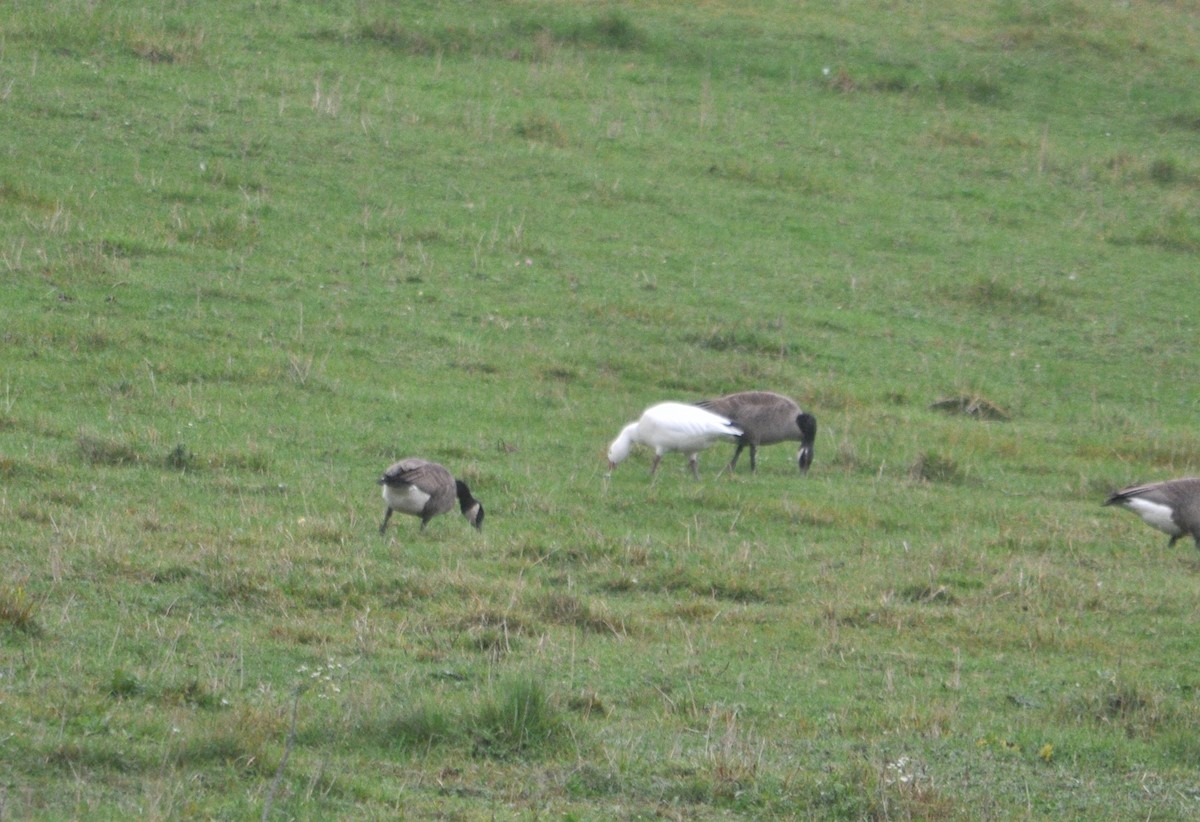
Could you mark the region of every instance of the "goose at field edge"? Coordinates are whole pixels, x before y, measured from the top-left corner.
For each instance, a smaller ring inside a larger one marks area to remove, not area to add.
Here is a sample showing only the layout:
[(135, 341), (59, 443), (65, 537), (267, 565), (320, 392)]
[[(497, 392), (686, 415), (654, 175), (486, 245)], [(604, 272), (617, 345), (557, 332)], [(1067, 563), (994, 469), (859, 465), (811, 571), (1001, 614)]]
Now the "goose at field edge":
[(1200, 549), (1200, 478), (1189, 477), (1159, 482), (1130, 486), (1112, 493), (1102, 505), (1118, 505), (1136, 513), (1145, 523), (1171, 536), (1169, 547), (1183, 536), (1191, 536)]

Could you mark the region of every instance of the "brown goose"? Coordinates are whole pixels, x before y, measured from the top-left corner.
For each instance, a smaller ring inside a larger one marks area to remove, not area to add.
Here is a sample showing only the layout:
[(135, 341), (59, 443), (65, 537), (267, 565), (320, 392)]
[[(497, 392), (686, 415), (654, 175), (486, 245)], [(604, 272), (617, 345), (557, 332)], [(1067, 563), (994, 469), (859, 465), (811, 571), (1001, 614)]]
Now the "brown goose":
[(723, 396), (716, 399), (699, 402), (698, 405), (728, 418), (745, 433), (737, 440), (737, 446), (728, 467), (732, 472), (743, 449), (749, 445), (752, 473), (756, 470), (756, 447), (787, 441), (799, 441), (801, 445), (797, 455), (798, 466), (801, 473), (807, 473), (813, 458), (817, 424), (814, 415), (803, 411), (794, 400), (776, 393), (764, 391), (746, 391)]
[(1183, 536), (1191, 536), (1200, 549), (1200, 478), (1184, 478), (1127, 487), (1110, 495), (1102, 505), (1119, 505), (1137, 514), (1149, 525), (1170, 535), (1169, 547)]
[(462, 515), (477, 529), (481, 529), (484, 517), (484, 509), (480, 502), (474, 498), (465, 482), (455, 479), (446, 468), (439, 464), (418, 458), (406, 458), (391, 465), (377, 482), (383, 486), (382, 495), (387, 505), (384, 517), (379, 529), (381, 534), (385, 532), (392, 513), (399, 512), (420, 517), (422, 532), (430, 519), (451, 510), (457, 497)]

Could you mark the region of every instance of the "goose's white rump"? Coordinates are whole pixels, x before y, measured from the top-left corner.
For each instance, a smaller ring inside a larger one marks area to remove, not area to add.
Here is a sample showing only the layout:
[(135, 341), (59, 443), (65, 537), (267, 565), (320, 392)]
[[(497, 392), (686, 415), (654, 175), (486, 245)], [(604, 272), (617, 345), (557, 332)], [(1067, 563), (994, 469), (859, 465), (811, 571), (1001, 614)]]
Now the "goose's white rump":
[(687, 454), (692, 473), (698, 478), (697, 454), (720, 440), (735, 440), (744, 433), (727, 418), (690, 404), (671, 402), (665, 402), (647, 408), (638, 420), (625, 426), (607, 450), (610, 471), (628, 457), (633, 445), (638, 444), (653, 448), (656, 453), (650, 473), (656, 472), (663, 454), (671, 451)]

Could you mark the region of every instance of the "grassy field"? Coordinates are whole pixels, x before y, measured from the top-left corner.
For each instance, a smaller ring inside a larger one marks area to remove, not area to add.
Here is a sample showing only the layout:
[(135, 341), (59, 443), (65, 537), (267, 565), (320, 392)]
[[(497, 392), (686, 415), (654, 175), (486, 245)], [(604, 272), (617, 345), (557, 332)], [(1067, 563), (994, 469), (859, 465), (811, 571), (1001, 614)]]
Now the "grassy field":
[[(1125, 4), (1078, 0), (906, 4), (443, 2), (17, 3), (0, 15), (0, 552), (0, 819), (362, 818), (523, 819), (1186, 819), (1200, 814), (1200, 553), (1099, 502), (1116, 486), (1200, 472), (1196, 269), (1200, 245), (1200, 11), (1194, 1)], [(762, 450), (757, 472), (718, 473), (732, 447), (705, 452), (697, 483), (676, 454), (651, 484), (644, 450), (606, 477), (605, 445), (648, 404), (752, 388), (794, 395), (821, 423), (812, 472), (798, 476), (792, 444)], [(453, 512), (427, 528), (404, 516), (381, 538), (377, 477), (392, 460), (415, 454), (440, 461), (468, 481), (489, 512), (481, 533)], [(958, 398), (981, 400), (1004, 416), (993, 421), (931, 407)]]

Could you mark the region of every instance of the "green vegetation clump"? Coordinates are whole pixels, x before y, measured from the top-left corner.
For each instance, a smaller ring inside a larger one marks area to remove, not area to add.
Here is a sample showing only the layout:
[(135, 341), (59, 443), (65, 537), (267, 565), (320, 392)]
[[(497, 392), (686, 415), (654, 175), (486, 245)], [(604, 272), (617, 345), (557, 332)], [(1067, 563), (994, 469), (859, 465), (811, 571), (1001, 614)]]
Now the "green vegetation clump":
[[(0, 815), (6, 818), (901, 819), (1184, 819), (1196, 816), (1200, 739), (1195, 550), (1100, 502), (1124, 484), (1200, 473), (1193, 282), (1200, 245), (1196, 84), (1200, 36), (1188, 4), (928, 0), (921, 4), (540, 2), (102, 3), (8, 3), (0, 17), (0, 523)], [(643, 449), (610, 474), (604, 453), (622, 425), (659, 400), (691, 402), (746, 388), (781, 391), (819, 419), (814, 465), (801, 477), (794, 442), (762, 447), (756, 474), (723, 443), (701, 454), (698, 483), (679, 454), (666, 454), (655, 478)], [(467, 482), (488, 512), (481, 532), (452, 512), (422, 530), (408, 516), (381, 535), (380, 472), (405, 455), (437, 460)]]
[(10, 587), (6, 585), (0, 587), (0, 623), (27, 634), (37, 635), (41, 633), (41, 628), (36, 618), (38, 611), (37, 603), (32, 600), (24, 586)]

